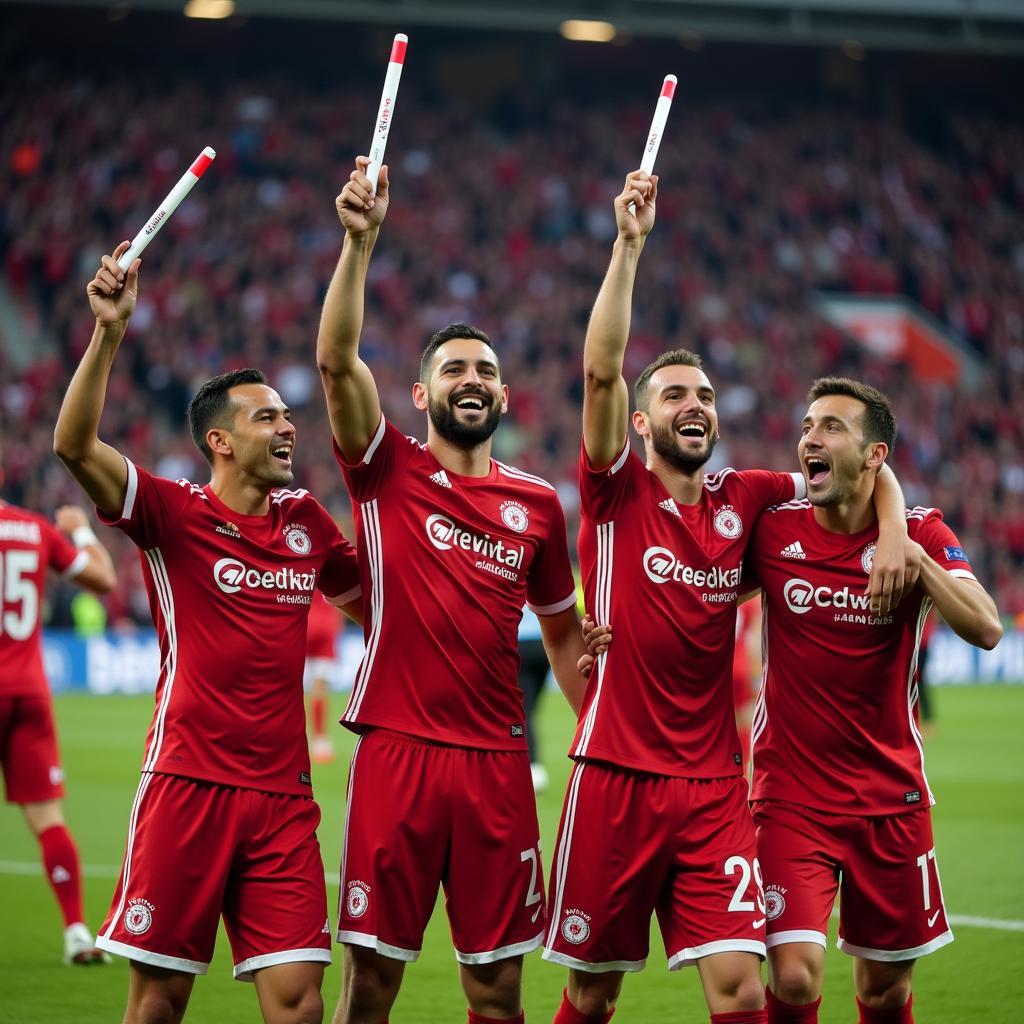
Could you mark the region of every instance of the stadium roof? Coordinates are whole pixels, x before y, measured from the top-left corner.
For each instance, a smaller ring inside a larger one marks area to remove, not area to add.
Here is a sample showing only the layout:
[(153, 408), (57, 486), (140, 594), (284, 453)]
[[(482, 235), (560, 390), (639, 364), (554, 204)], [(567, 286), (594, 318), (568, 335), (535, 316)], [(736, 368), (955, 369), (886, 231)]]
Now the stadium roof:
[[(464, 28), (558, 31), (566, 20), (608, 21), (620, 35), (679, 37), (683, 42), (706, 39), (821, 45), (851, 44), (877, 48), (967, 52), (1024, 53), (1024, 2), (1020, 0), (234, 0), (233, 9), (239, 15), (376, 22), (402, 29), (420, 24)], [(184, 11), (186, 0), (22, 0), (37, 5), (92, 7), (120, 10)], [(219, 7), (222, 12), (232, 10), (228, 0), (191, 0), (196, 7)]]

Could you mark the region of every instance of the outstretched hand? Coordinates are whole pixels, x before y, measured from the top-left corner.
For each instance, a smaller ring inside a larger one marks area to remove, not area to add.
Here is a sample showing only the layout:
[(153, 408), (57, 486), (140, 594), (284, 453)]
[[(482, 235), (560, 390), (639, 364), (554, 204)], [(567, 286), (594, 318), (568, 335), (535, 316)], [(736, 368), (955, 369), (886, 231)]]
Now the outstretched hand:
[(131, 246), (128, 240), (121, 242), (111, 255), (103, 255), (101, 265), (92, 281), (87, 285), (87, 293), (92, 311), (100, 325), (104, 327), (125, 326), (135, 308), (137, 299), (139, 270), (142, 259), (136, 258), (125, 272), (121, 270), (116, 261)]
[(349, 236), (360, 235), (379, 227), (385, 218), (389, 203), (388, 165), (381, 165), (375, 195), (366, 172), (370, 162), (369, 157), (359, 156), (356, 160), (356, 167), (350, 175), (349, 180), (336, 200), (336, 206), (339, 218)]
[[(628, 173), (623, 191), (614, 199), (614, 209), (619, 239), (641, 240), (652, 230), (655, 219), (658, 176), (639, 170)], [(632, 203), (634, 212), (629, 209)]]

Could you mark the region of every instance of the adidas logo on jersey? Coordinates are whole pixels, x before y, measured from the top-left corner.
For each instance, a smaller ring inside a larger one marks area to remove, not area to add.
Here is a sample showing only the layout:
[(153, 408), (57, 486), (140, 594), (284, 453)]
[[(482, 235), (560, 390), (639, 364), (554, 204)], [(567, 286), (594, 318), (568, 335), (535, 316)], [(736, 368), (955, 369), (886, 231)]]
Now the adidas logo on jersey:
[(452, 486), (444, 470), (443, 469), (429, 476), (430, 481), (442, 487), (450, 489)]
[(806, 555), (799, 541), (795, 541), (788, 545), (781, 550), (780, 554), (785, 557), (800, 559), (805, 559)]
[(681, 519), (681, 515), (673, 499), (670, 497), (658, 503), (658, 507), (667, 511)]

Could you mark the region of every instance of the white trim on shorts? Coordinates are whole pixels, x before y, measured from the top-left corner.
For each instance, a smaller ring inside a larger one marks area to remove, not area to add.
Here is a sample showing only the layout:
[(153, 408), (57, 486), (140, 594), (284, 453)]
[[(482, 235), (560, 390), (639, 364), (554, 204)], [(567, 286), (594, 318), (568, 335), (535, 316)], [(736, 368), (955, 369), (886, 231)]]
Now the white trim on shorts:
[(373, 949), (382, 956), (405, 962), (415, 962), (419, 957), (422, 950), (409, 950), (387, 944), (379, 940), (377, 936), (359, 932), (338, 930), (335, 938), (338, 943), (348, 944)]
[(646, 967), (646, 958), (636, 961), (615, 961), (591, 963), (574, 958), (549, 948), (545, 947), (542, 953), (542, 960), (555, 963), (568, 968), (589, 973), (624, 972), (640, 972)]
[(952, 931), (948, 929), (943, 933), (925, 944), (916, 947), (900, 950), (880, 950), (854, 945), (840, 938), (837, 942), (837, 948), (847, 955), (875, 961), (888, 962), (896, 962), (916, 959), (934, 952), (952, 942), (954, 938)]
[(766, 958), (766, 943), (755, 940), (739, 939), (727, 939), (706, 943), (696, 947), (687, 947), (668, 958), (668, 969), (672, 972), (694, 963), (705, 957), (726, 952), (748, 952), (758, 955), (762, 960)]
[(332, 955), (329, 949), (315, 947), (289, 950), (252, 957), (234, 965), (233, 974), (235, 980), (246, 982), (254, 982), (254, 972), (258, 970), (287, 963), (306, 962), (313, 962), (329, 964), (332, 962)]
[(766, 945), (769, 949), (779, 945), (791, 943), (809, 943), (818, 944), (823, 948), (827, 949), (827, 935), (816, 930), (804, 929), (793, 929), (768, 935), (766, 939)]
[(540, 947), (544, 936), (543, 929), (540, 933), (528, 940), (486, 952), (467, 954), (455, 949), (455, 957), (460, 964), (470, 965), (491, 963), (532, 952)]
[(210, 964), (157, 953), (116, 941), (101, 935), (96, 938), (95, 945), (102, 950), (139, 962), (171, 970), (196, 975), (206, 975)]

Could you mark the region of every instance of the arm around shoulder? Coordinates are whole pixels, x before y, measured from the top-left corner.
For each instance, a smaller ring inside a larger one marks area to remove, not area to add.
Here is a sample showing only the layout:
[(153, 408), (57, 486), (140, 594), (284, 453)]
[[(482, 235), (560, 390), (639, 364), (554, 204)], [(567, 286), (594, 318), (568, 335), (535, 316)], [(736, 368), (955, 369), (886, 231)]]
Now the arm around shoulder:
[(926, 552), (922, 551), (920, 584), (933, 602), (936, 608), (953, 631), (968, 643), (985, 650), (993, 650), (1003, 636), (1003, 627), (994, 601), (979, 582), (973, 579), (960, 578), (945, 570)]

